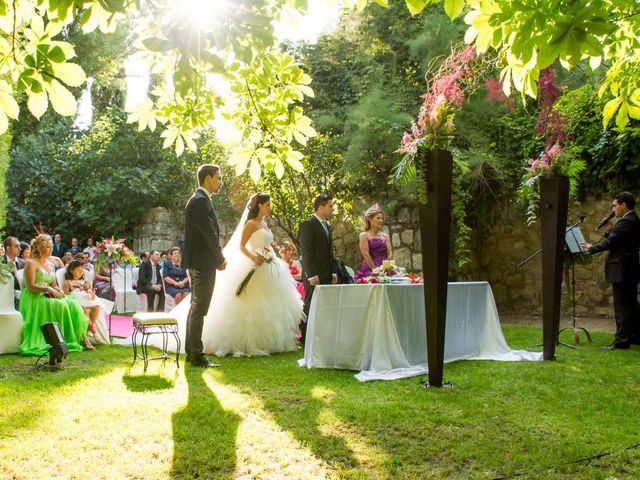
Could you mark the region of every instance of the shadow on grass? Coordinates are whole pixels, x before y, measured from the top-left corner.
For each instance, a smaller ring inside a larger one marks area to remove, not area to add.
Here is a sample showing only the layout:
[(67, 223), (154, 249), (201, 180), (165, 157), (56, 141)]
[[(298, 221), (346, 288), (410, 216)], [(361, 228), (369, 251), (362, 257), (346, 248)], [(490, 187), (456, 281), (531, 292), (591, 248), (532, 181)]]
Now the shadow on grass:
[(63, 391), (73, 384), (82, 382), (90, 378), (105, 374), (116, 368), (123, 366), (131, 353), (119, 348), (100, 346), (96, 351), (71, 352), (64, 361), (60, 370), (37, 369), (33, 366), (38, 356), (4, 355), (0, 356), (0, 376), (4, 388), (0, 388), (0, 405), (7, 405), (0, 417), (0, 431), (7, 431), (30, 428), (38, 424), (41, 418), (49, 412), (49, 399), (55, 399)]
[(181, 479), (205, 478), (210, 479), (235, 479), (236, 459), (236, 447), (235, 443), (240, 417), (223, 409), (213, 393), (206, 384), (203, 378), (204, 369), (185, 365), (185, 375), (188, 386), (188, 401), (186, 406), (174, 414), (172, 419), (174, 450), (173, 465), (170, 478)]
[(166, 390), (174, 387), (174, 382), (171, 381), (159, 375), (132, 376), (132, 375), (125, 374), (122, 379), (122, 381), (129, 391), (136, 392), (144, 392)]
[[(300, 443), (308, 448), (315, 457), (322, 460), (338, 471), (347, 471), (360, 468), (360, 464), (342, 435), (332, 433), (327, 430), (321, 431), (319, 427), (322, 411), (327, 409), (335, 413), (315, 391), (319, 384), (339, 392), (343, 381), (352, 382), (354, 372), (344, 371), (332, 371), (330, 376), (323, 372), (312, 372), (297, 365), (290, 354), (278, 354), (270, 357), (247, 359), (229, 359), (233, 362), (243, 363), (242, 369), (234, 369), (232, 365), (224, 369), (221, 382), (238, 387), (246, 393), (258, 397), (268, 412), (282, 429), (291, 432)], [(304, 373), (320, 373), (320, 379), (308, 381), (309, 377)]]

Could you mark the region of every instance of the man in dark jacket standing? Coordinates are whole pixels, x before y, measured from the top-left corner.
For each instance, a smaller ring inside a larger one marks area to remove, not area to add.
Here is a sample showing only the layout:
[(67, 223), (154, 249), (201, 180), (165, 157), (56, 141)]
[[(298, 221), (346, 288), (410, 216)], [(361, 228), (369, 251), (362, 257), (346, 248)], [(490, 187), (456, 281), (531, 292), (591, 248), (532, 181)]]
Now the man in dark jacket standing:
[(214, 165), (202, 165), (198, 170), (197, 175), (199, 187), (188, 201), (185, 212), (185, 229), (183, 263), (184, 267), (189, 270), (192, 288), (191, 293), (191, 304), (186, 326), (185, 348), (187, 359), (194, 366), (212, 367), (220, 365), (211, 363), (203, 352), (202, 334), (204, 318), (209, 308), (215, 284), (216, 270), (225, 270), (226, 262), (219, 243), (219, 228), (216, 215), (210, 197), (218, 193), (222, 185), (222, 175), (219, 167)]
[[(332, 230), (327, 220), (331, 218), (333, 211), (333, 199), (331, 195), (319, 195), (314, 201), (314, 207), (315, 213), (300, 225), (299, 238), (301, 248), (303, 272), (302, 277), (305, 291), (304, 310), (305, 315), (308, 315), (314, 289), (318, 285), (337, 283), (336, 265), (333, 253)], [(306, 337), (306, 324), (301, 322), (300, 327), (302, 336), (301, 340), (304, 344)]]
[(612, 350), (619, 349), (627, 349), (632, 344), (640, 344), (640, 306), (637, 299), (637, 291), (640, 274), (639, 249), (640, 245), (640, 219), (634, 210), (636, 201), (630, 192), (622, 192), (615, 195), (612, 205), (613, 213), (618, 220), (614, 227), (609, 221), (605, 225), (606, 231), (604, 240), (594, 245), (584, 244), (591, 254), (608, 251), (605, 263), (605, 279), (612, 284), (616, 325), (615, 339), (612, 344), (604, 348)]

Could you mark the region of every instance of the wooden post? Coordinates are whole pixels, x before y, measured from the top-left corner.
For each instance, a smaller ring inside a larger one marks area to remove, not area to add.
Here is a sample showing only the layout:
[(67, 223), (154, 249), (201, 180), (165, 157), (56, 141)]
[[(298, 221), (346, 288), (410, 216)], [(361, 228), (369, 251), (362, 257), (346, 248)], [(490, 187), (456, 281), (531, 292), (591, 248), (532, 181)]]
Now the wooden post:
[(558, 176), (554, 177), (544, 177), (540, 178), (541, 224), (542, 271), (543, 315), (543, 360), (555, 360), (555, 349), (558, 338), (561, 307), (562, 269), (568, 206), (569, 184), (569, 177)]
[(427, 339), (427, 346), (429, 377), (429, 386), (441, 387), (443, 383), (443, 368), (446, 319), (449, 253), (451, 222), (452, 166), (452, 157), (450, 151), (440, 150), (433, 150), (424, 153), (425, 157), (419, 161), (418, 168), (426, 169), (425, 174), (427, 193), (427, 204), (419, 204), (424, 284), (424, 293)]

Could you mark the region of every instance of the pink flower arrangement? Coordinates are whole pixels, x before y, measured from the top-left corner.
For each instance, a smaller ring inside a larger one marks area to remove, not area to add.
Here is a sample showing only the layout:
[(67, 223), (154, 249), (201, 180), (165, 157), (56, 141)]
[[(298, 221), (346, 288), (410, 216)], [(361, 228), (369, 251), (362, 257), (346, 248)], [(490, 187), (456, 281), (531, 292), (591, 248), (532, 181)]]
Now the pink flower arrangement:
[(423, 145), (427, 148), (443, 148), (449, 146), (455, 127), (454, 122), (455, 112), (460, 109), (469, 91), (475, 87), (476, 69), (479, 63), (473, 46), (469, 45), (453, 51), (439, 66), (434, 75), (428, 92), (420, 96), (424, 99), (419, 111), (417, 121), (412, 124), (411, 131), (404, 133), (401, 145), (397, 152), (406, 154), (415, 155), (419, 146)]

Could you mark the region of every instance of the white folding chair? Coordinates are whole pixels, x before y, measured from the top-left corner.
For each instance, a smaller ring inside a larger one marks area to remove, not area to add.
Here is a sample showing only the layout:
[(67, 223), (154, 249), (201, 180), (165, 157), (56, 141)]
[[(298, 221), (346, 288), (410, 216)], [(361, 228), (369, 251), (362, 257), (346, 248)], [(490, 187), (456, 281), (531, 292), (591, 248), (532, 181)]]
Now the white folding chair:
[(175, 298), (169, 295), (166, 290), (166, 285), (164, 279), (163, 269), (161, 269), (162, 284), (165, 298), (165, 302), (164, 309), (165, 312), (169, 312), (174, 309), (176, 305)]
[[(21, 335), (23, 323), (23, 319), (21, 313), (15, 310), (14, 297), (14, 285), (13, 276), (5, 283), (0, 285), (0, 354), (7, 353), (17, 353), (21, 340)], [(23, 270), (18, 270), (20, 283), (22, 284), (21, 278), (24, 274)]]
[(123, 313), (127, 311), (132, 311), (137, 305), (137, 294), (132, 288), (130, 279), (131, 273), (119, 267), (112, 272), (112, 287), (115, 293), (115, 297), (116, 313)]
[(56, 282), (59, 288), (63, 289), (64, 279), (65, 281), (66, 266), (65, 268), (61, 268), (56, 271), (55, 274), (56, 278)]

